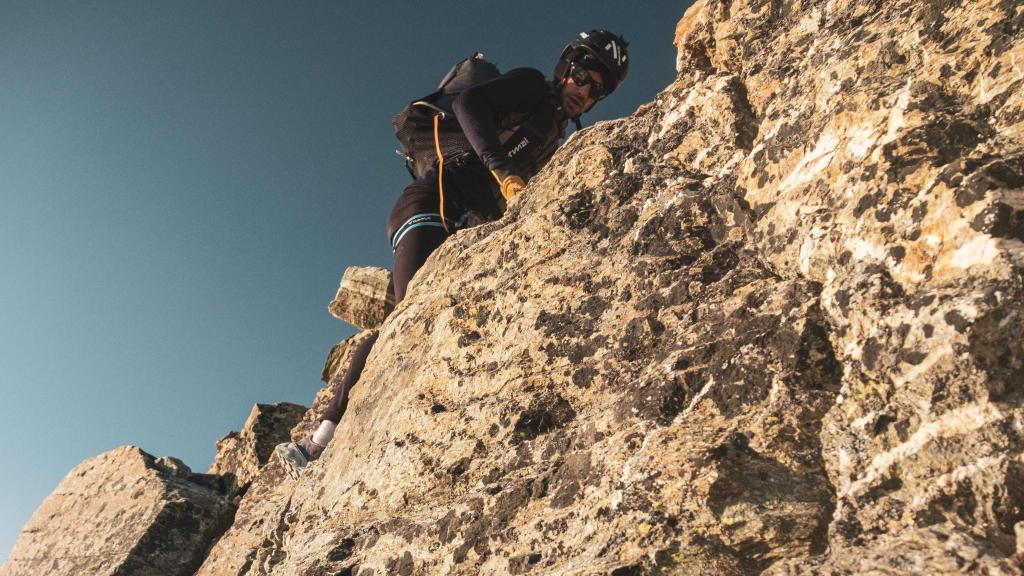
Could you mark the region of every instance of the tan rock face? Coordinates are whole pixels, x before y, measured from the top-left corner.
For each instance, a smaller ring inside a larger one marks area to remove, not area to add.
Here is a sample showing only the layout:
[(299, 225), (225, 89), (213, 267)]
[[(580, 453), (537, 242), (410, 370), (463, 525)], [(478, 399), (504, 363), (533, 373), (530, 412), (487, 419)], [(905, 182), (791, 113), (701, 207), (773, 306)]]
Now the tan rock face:
[[(1021, 489), (1022, 287), (1024, 168), (1020, 144), (1023, 9), (1014, 2), (881, 2), (698, 1), (677, 27), (680, 79), (630, 118), (591, 127), (568, 142), (501, 221), (460, 233), (443, 245), (414, 280), (409, 295), (388, 320), (332, 447), (297, 480), (258, 479), (259, 496), (242, 503), (248, 519), (218, 543), (202, 573), (291, 574), (343, 571), (354, 574), (511, 573), (611, 574), (902, 573), (1020, 573), (1015, 555), (1024, 499)], [(258, 540), (250, 536), (266, 516), (281, 519)]]
[(372, 267), (350, 267), (345, 271), (334, 300), (328, 306), (329, 312), (337, 318), (365, 330), (378, 328), (394, 307), (395, 300), (390, 271), (382, 268)]
[[(209, 558), (202, 570), (204, 574), (218, 574), (275, 573), (284, 556), (281, 550), (282, 538), (290, 523), (294, 521), (290, 493), (295, 487), (296, 478), (275, 458), (271, 458), (256, 477), (242, 501), (232, 527), (219, 544), (217, 553)], [(312, 406), (291, 430), (291, 438), (296, 441), (309, 436), (319, 424), (321, 415), (331, 401), (336, 383), (348, 369), (353, 351), (371, 332), (365, 331), (341, 342), (330, 350), (321, 377), (326, 386), (319, 391)], [(309, 551), (315, 558), (325, 551), (314, 548)]]
[(307, 410), (305, 406), (289, 403), (254, 405), (241, 431), (230, 433), (217, 442), (217, 454), (208, 471), (211, 474), (229, 476), (234, 479), (236, 491), (243, 492), (257, 475), (261, 467), (266, 463), (277, 444), (291, 440), (290, 431), (302, 418)]
[(123, 447), (88, 460), (75, 467), (40, 507), (26, 526), (8, 560), (0, 569), (3, 576), (76, 575), (188, 575), (193, 573), (202, 561), (211, 543), (230, 525), (234, 508), (225, 497), (207, 485), (216, 479), (190, 473), (179, 461), (168, 460), (161, 464), (148, 454), (134, 447)]
[[(254, 481), (229, 532), (215, 545), (199, 574), (589, 574), (1021, 574), (1024, 527), (1024, 148), (1021, 137), (1024, 72), (1024, 6), (1012, 1), (702, 0), (689, 9), (677, 28), (679, 77), (662, 94), (628, 118), (598, 124), (572, 137), (499, 221), (461, 232), (445, 242), (413, 280), (408, 296), (387, 319), (334, 440), (321, 459), (293, 477), (273, 458)], [(326, 372), (333, 378), (345, 363), (338, 349)]]
[[(743, 214), (728, 188), (667, 169), (657, 177), (617, 171), (616, 143), (635, 139), (641, 148), (661, 130), (653, 113), (641, 118), (642, 133), (631, 122), (608, 123), (569, 143), (506, 221), (456, 236), (439, 251), (384, 329), (336, 438), (323, 459), (294, 481), (269, 467), (246, 496), (233, 529), (217, 545), (201, 574), (337, 572), (358, 563), (361, 573), (490, 573), (641, 569), (649, 562), (672, 566), (687, 560), (715, 573), (747, 573), (782, 558), (822, 551), (834, 502), (816, 440), (821, 421), (838, 390), (840, 375), (811, 283), (777, 278), (741, 244)], [(432, 273), (469, 258), (475, 275), (463, 277)], [(579, 177), (590, 177), (594, 188), (573, 186)]]

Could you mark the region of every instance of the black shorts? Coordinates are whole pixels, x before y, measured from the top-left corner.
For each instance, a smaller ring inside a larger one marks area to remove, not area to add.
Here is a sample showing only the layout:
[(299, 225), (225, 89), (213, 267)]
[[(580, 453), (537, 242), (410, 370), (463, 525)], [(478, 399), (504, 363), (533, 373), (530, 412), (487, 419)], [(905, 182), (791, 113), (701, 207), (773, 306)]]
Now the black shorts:
[(446, 164), (444, 168), (444, 203), (442, 216), (441, 197), (436, 169), (431, 169), (421, 178), (415, 180), (407, 186), (396, 202), (389, 216), (387, 234), (393, 251), (411, 230), (422, 227), (433, 227), (443, 229), (449, 234), (457, 230), (499, 218), (504, 208), (495, 179), (478, 160), (460, 163)]

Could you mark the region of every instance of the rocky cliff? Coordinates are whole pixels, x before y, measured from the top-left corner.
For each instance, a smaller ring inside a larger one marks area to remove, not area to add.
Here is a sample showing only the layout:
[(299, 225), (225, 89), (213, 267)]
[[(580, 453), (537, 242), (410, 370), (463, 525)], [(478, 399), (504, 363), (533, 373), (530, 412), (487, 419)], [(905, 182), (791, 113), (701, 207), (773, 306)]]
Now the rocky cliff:
[[(573, 136), (500, 221), (458, 233), (441, 247), (418, 274), (406, 299), (390, 314), (335, 439), (321, 459), (293, 478), (273, 457), (256, 475), (229, 528), (205, 559), (199, 574), (799, 574), (1020, 574), (1024, 534), (1024, 299), (1024, 6), (1014, 1), (701, 0), (688, 10), (677, 27), (678, 79), (629, 118), (599, 124)], [(25, 535), (2, 573), (33, 573), (23, 569)]]

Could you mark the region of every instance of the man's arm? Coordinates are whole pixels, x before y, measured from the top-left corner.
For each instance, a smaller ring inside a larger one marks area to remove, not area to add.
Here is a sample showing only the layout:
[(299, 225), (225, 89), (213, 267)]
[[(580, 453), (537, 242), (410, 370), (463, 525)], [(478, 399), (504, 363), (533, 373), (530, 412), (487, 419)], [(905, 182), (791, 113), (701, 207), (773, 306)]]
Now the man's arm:
[(518, 68), (510, 71), (502, 76), (470, 88), (460, 94), (453, 103), (453, 110), (466, 137), (487, 168), (499, 174), (510, 173), (511, 164), (499, 139), (497, 121), (499, 113), (532, 111), (547, 96), (548, 88), (546, 79), (540, 71), (530, 68)]

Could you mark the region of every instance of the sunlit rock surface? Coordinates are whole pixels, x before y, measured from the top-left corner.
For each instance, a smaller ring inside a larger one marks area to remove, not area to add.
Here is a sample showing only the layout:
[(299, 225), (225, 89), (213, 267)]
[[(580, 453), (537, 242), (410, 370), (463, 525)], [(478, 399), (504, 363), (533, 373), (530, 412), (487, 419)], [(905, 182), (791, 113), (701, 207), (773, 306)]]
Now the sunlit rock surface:
[[(1020, 574), (1024, 534), (1021, 401), (1024, 388), (1024, 96), (1024, 6), (1012, 1), (704, 0), (689, 9), (676, 28), (678, 79), (629, 118), (597, 124), (573, 136), (499, 221), (458, 233), (437, 250), (413, 281), (406, 299), (388, 316), (334, 440), (321, 459), (295, 475), (272, 457), (241, 501), (233, 526), (214, 547), (198, 573), (211, 575), (390, 574)], [(324, 374), (333, 382), (345, 367), (350, 344), (335, 350)], [(317, 418), (311, 410), (299, 426), (308, 431)]]
[(240, 432), (233, 431), (217, 441), (217, 454), (208, 471), (211, 474), (222, 475), (234, 481), (236, 492), (244, 492), (271, 455), (275, 446), (280, 443), (291, 441), (290, 433), (308, 410), (305, 406), (289, 403), (255, 404)]
[(391, 282), (391, 271), (376, 267), (349, 267), (344, 274), (335, 297), (328, 307), (329, 312), (337, 318), (362, 329), (374, 329), (379, 327), (394, 307), (395, 303), (394, 291)]
[[(784, 573), (1019, 573), (1016, 538), (1022, 516), (1020, 413), (1022, 374), (1021, 284), (1024, 165), (1021, 153), (1022, 9), (1013, 2), (714, 2), (695, 4), (677, 27), (679, 80), (628, 119), (599, 124), (572, 138), (500, 222), (461, 233), (443, 245), (415, 279), (408, 297), (388, 319), (338, 434), (325, 456), (294, 481), (268, 470), (242, 508), (252, 522), (229, 531), (201, 571), (206, 574), (395, 573), (729, 574)], [(257, 519), (277, 519), (254, 538)]]
[(704, 73), (740, 75), (757, 122), (757, 137), (736, 168), (737, 190), (754, 214), (747, 238), (778, 275), (821, 283), (819, 302), (828, 320), (830, 341), (843, 368), (841, 391), (823, 422), (822, 455), (837, 499), (830, 531), (831, 554), (815, 562), (795, 561), (778, 566), (779, 573), (911, 569), (918, 573), (1015, 572), (1020, 566), (1000, 559), (1016, 552), (1015, 527), (1024, 517), (1021, 454), (1022, 330), (1021, 271), (1024, 255), (1024, 154), (1021, 143), (1024, 6), (1014, 2), (936, 3), (706, 3), (694, 8), (678, 29), (680, 62)]
[(194, 474), (176, 459), (157, 459), (137, 448), (126, 446), (87, 460), (74, 468), (35, 513), (22, 532), (8, 560), (0, 569), (2, 576), (110, 575), (154, 576), (191, 575), (198, 568), (213, 541), (231, 524), (234, 509), (223, 493), (217, 477)]

